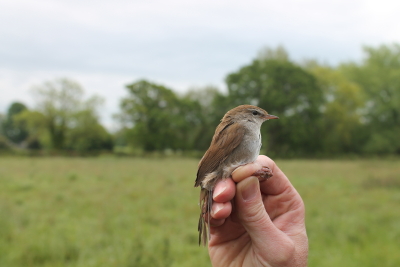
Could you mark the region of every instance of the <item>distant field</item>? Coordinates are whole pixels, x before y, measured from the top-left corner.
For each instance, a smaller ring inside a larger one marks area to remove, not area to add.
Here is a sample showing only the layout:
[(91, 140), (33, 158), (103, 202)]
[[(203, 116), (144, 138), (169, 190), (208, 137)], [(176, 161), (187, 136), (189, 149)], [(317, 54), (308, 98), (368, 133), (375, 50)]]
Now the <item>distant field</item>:
[[(210, 266), (206, 249), (197, 246), (198, 189), (193, 188), (197, 161), (192, 159), (169, 159), (101, 158), (11, 158), (0, 158), (0, 266), (12, 267), (17, 266), (78, 266), (82, 267), (97, 266), (140, 267), (175, 266)], [(400, 160), (320, 160), (278, 160), (278, 164), (291, 180), (305, 201), (307, 214), (307, 225), (310, 247), (309, 266), (321, 267), (326, 266), (400, 266)]]

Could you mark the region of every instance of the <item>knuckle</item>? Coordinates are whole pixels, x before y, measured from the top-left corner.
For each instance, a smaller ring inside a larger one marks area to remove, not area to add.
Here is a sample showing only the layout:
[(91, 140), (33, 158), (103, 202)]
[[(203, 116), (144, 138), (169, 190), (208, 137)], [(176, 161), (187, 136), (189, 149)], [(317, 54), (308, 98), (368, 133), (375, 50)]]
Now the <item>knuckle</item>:
[(295, 247), (293, 243), (290, 243), (283, 245), (279, 252), (275, 254), (275, 258), (274, 261), (277, 266), (293, 266), (293, 263), (295, 251)]
[(267, 215), (264, 206), (261, 204), (263, 203), (259, 203), (255, 205), (253, 204), (246, 208), (246, 212), (244, 213), (242, 213), (242, 219), (248, 223), (255, 224), (263, 225), (265, 223), (266, 217)]

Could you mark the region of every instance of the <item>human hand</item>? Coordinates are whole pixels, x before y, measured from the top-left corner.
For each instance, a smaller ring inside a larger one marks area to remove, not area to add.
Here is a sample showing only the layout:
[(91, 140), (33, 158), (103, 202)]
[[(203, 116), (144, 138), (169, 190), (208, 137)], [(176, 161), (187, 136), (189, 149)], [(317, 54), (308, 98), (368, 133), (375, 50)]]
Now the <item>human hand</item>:
[[(302, 199), (285, 175), (271, 159), (265, 156), (259, 156), (256, 162), (239, 167), (232, 173), (232, 178), (224, 179), (218, 182), (215, 188), (213, 196), (214, 202), (212, 207), (210, 225), (210, 240), (208, 246), (209, 253), (213, 266), (243, 266), (247, 267), (264, 266), (294, 266), (303, 267), (307, 265), (308, 243), (305, 226), (305, 209)], [(258, 178), (251, 175), (263, 166), (267, 166), (272, 170), (273, 176), (267, 180), (259, 182)]]

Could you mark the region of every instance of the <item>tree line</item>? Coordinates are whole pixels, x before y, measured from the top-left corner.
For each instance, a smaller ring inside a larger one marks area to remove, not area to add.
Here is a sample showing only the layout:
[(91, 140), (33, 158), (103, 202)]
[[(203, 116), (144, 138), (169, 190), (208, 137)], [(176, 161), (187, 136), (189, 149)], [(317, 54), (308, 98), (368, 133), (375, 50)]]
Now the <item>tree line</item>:
[(264, 124), (261, 130), (263, 137), (263, 153), (276, 157), (313, 157), (349, 154), (362, 155), (400, 154), (400, 44), (392, 44), (375, 47), (364, 47), (364, 59), (359, 62), (346, 62), (333, 67), (311, 59), (300, 63), (292, 61), (283, 47), (263, 49), (254, 60), (226, 76), (226, 93), (213, 86), (192, 89), (181, 95), (171, 88), (146, 80), (136, 81), (126, 87), (128, 93), (120, 102), (120, 112), (114, 116), (121, 126), (117, 132), (111, 134), (100, 124), (97, 112), (103, 100), (98, 96), (83, 100), (83, 90), (77, 83), (67, 79), (61, 79), (46, 83), (34, 89), (36, 108), (28, 109), (23, 103), (13, 103), (6, 114), (0, 117), (1, 124), (0, 148), (13, 147), (31, 150), (39, 149), (73, 151), (84, 153), (94, 151), (157, 152), (161, 151), (204, 152), (208, 147), (216, 127), (226, 111), (238, 105), (245, 104), (258, 105), (281, 119)]
[(37, 107), (29, 110), (23, 103), (15, 102), (11, 104), (5, 116), (3, 116), (0, 129), (3, 137), (0, 136), (0, 149), (37, 151), (40, 150), (49, 150), (57, 152), (66, 151), (81, 153), (104, 151), (111, 151), (113, 147), (113, 136), (99, 123), (98, 109), (104, 100), (98, 96), (94, 96), (86, 100), (83, 99), (84, 91), (78, 83), (68, 79), (58, 79), (53, 81), (47, 82), (33, 89), (33, 93)]

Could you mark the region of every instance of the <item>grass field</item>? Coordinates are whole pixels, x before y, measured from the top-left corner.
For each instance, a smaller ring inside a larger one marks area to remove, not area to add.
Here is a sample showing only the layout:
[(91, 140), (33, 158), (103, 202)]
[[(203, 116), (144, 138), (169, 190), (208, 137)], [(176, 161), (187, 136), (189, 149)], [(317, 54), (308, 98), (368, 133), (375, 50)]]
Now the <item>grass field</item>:
[[(108, 266), (150, 266), (210, 266), (206, 249), (197, 245), (198, 189), (193, 187), (197, 164), (197, 160), (189, 159), (86, 158), (6, 158), (0, 158), (0, 266), (12, 267), (17, 266)], [(400, 266), (400, 160), (319, 160), (277, 160), (278, 164), (291, 180), (305, 201), (307, 213), (307, 227), (310, 245), (309, 266)]]

